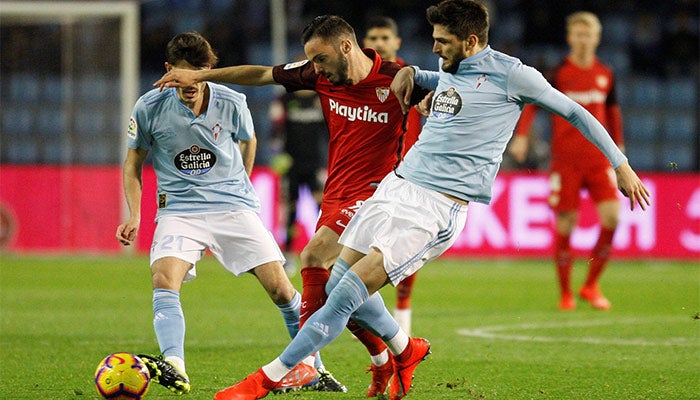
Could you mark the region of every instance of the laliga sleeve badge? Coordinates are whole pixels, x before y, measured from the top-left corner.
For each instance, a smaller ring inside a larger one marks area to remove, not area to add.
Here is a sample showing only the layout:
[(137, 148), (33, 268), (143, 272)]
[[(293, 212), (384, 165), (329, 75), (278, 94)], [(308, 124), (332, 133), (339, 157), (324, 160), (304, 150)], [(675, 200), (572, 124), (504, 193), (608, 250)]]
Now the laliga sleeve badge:
[(137, 123), (134, 117), (130, 117), (128, 125), (128, 129), (127, 133), (128, 137), (132, 139), (136, 139), (137, 135)]
[(286, 64), (283, 69), (286, 70), (297, 68), (302, 66), (306, 64), (309, 60), (301, 60), (303, 61), (299, 61), (291, 63)]

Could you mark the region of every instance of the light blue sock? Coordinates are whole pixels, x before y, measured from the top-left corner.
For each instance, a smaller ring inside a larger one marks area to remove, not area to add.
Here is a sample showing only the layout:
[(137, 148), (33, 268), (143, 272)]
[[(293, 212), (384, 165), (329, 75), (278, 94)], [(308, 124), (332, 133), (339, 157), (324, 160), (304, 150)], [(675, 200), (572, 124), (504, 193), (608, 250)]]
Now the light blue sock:
[[(376, 292), (350, 317), (363, 327), (368, 330), (376, 336), (386, 341), (394, 337), (400, 328), (393, 317), (386, 308), (382, 297), (379, 292)], [(326, 293), (330, 293), (338, 283), (342, 277), (350, 268), (349, 264), (338, 257), (332, 269), (330, 278), (326, 286)], [(371, 325), (367, 322), (371, 322)]]
[(161, 353), (166, 356), (176, 356), (184, 360), (185, 320), (180, 301), (180, 295), (178, 291), (163, 289), (153, 289), (153, 306), (154, 316), (153, 323), (155, 332), (159, 345)]
[(395, 336), (398, 332), (400, 328), (398, 324), (386, 307), (382, 297), (379, 292), (375, 292), (372, 296), (357, 309), (350, 317), (361, 326), (369, 331), (381, 339), (386, 342)]
[(282, 305), (277, 305), (277, 306), (281, 313), (286, 327), (291, 338), (295, 337), (299, 330), (299, 317), (301, 302), (301, 296), (299, 292), (295, 290), (295, 294), (293, 298), (289, 303)]
[[(290, 337), (293, 338), (298, 334), (299, 328), (299, 317), (301, 302), (301, 296), (297, 290), (297, 292), (291, 301), (284, 305), (277, 305), (282, 315)], [(322, 360), (320, 352), (317, 352), (314, 362), (314, 366), (317, 370), (325, 367)]]
[(335, 288), (342, 278), (345, 273), (350, 269), (350, 265), (346, 262), (339, 258), (338, 258), (333, 265), (329, 279), (325, 287), (325, 291), (328, 296), (334, 288)]
[(318, 310), (310, 317), (290, 344), (279, 357), (283, 364), (291, 369), (308, 356), (318, 351), (337, 337), (344, 329), (349, 319), (350, 315), (368, 299), (369, 295), (366, 287), (360, 278), (352, 271), (348, 271), (330, 294), (325, 305)]

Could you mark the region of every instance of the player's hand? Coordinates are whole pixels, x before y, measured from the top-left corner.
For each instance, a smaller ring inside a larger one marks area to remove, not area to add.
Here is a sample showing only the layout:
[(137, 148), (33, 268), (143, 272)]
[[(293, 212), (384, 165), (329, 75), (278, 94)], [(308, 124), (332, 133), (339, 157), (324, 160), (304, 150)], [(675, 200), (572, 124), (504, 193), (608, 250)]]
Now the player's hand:
[(630, 199), (630, 210), (634, 210), (636, 202), (644, 211), (650, 204), (650, 193), (628, 163), (626, 162), (615, 169), (617, 180), (619, 190), (627, 197)]
[(138, 233), (140, 221), (135, 219), (130, 219), (130, 220), (118, 226), (116, 233), (116, 238), (121, 244), (125, 246), (129, 246), (134, 243)]
[(406, 114), (410, 109), (410, 102), (414, 84), (414, 80), (415, 70), (410, 67), (404, 67), (398, 71), (393, 80), (390, 86), (390, 88), (397, 98), (401, 107), (403, 113)]
[(526, 159), (529, 145), (528, 141), (528, 137), (524, 135), (515, 135), (507, 148), (509, 153), (517, 163), (522, 164)]
[(432, 102), (432, 98), (434, 93), (434, 91), (430, 91), (419, 103), (414, 106), (415, 109), (422, 115), (426, 117), (430, 116), (429, 115)]
[(162, 76), (162, 77), (152, 85), (159, 87), (161, 91), (167, 87), (188, 87), (193, 85), (198, 82), (197, 77), (197, 70), (192, 70), (180, 68), (173, 68)]

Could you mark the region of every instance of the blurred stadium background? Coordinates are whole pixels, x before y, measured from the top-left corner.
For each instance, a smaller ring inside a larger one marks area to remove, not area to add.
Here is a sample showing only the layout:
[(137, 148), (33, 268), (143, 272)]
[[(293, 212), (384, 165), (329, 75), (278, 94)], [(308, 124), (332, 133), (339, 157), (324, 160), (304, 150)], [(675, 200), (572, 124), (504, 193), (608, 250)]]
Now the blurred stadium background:
[[(11, 252), (54, 252), (117, 253), (121, 250), (113, 236), (123, 211), (120, 168), (123, 158), (126, 123), (134, 101), (162, 75), (165, 43), (178, 32), (197, 29), (209, 39), (220, 57), (220, 66), (239, 64), (280, 64), (302, 52), (299, 37), (304, 25), (316, 14), (338, 14), (350, 21), (361, 39), (368, 16), (387, 15), (397, 20), (403, 40), (400, 55), (410, 63), (434, 70), (436, 63), (424, 10), (434, 1), (207, 0), (150, 0), (69, 2), (3, 1), (0, 7), (0, 249)], [(655, 203), (651, 213), (626, 212), (615, 242), (617, 253), (627, 258), (654, 257), (697, 259), (700, 255), (700, 197), (698, 109), (698, 0), (644, 1), (599, 0), (562, 2), (557, 0), (488, 0), (492, 21), (490, 45), (544, 71), (565, 56), (564, 17), (575, 10), (590, 10), (601, 16), (604, 37), (598, 56), (614, 68), (624, 121), (627, 153), (633, 167), (640, 172), (652, 190)], [(546, 207), (548, 118), (541, 112), (536, 128), (538, 146), (531, 163), (526, 170), (505, 170), (496, 187), (498, 193), (491, 208), (474, 206), (467, 231), (451, 254), (530, 256), (546, 256), (551, 243), (549, 211)], [(279, 209), (279, 178), (268, 166), (273, 153), (268, 106), (279, 90), (273, 87), (233, 87), (247, 95), (260, 141), (254, 182), (264, 202), (263, 218), (281, 241), (284, 230)], [(138, 250), (148, 250), (155, 202), (152, 171), (147, 171), (144, 218)], [(582, 219), (574, 246), (586, 248), (594, 236), (593, 210), (591, 206)], [(314, 214), (310, 197), (305, 195), (300, 225), (308, 235), (313, 229)]]

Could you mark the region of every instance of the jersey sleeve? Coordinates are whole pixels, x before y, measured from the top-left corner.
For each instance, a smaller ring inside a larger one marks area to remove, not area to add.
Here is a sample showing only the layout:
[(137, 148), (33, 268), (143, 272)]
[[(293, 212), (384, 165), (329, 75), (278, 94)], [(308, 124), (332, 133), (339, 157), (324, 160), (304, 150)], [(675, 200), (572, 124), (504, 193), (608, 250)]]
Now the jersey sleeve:
[(243, 100), (237, 104), (234, 120), (235, 132), (234, 139), (241, 140), (252, 140), (255, 136), (254, 126), (252, 116), (245, 100), (245, 96), (242, 96)]
[(315, 90), (318, 74), (314, 71), (313, 64), (307, 60), (302, 61), (275, 66), (272, 71), (275, 82), (283, 86), (289, 92), (306, 89), (311, 90)]
[(434, 90), (437, 88), (439, 79), (439, 73), (435, 71), (428, 71), (422, 70), (416, 66), (410, 66), (415, 70), (414, 80), (415, 84), (423, 88), (430, 90)]
[(543, 76), (536, 69), (521, 64), (515, 67), (511, 72), (509, 79), (509, 92), (514, 99), (527, 103), (533, 103), (565, 119), (574, 126), (591, 142), (601, 150), (615, 168), (627, 161), (627, 159), (617, 146), (600, 122), (582, 106), (551, 86)]
[(150, 150), (152, 142), (152, 137), (148, 125), (147, 109), (142, 97), (136, 102), (128, 123), (127, 136), (127, 147), (131, 149), (136, 149), (141, 148), (146, 150)]

